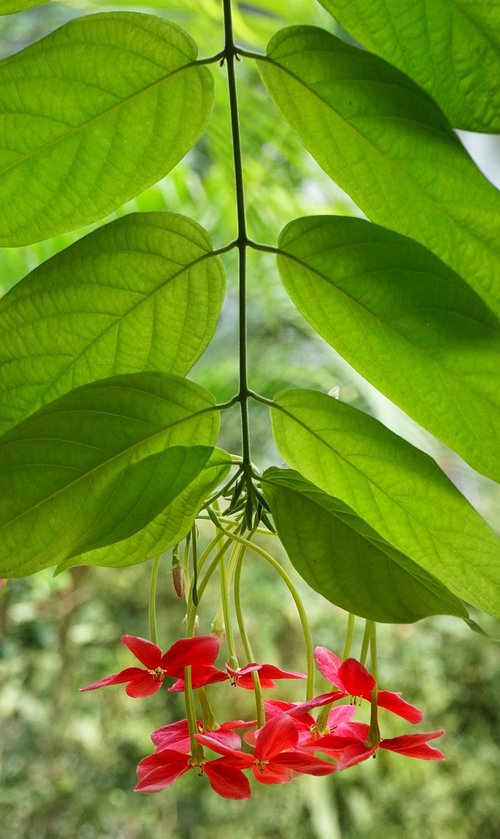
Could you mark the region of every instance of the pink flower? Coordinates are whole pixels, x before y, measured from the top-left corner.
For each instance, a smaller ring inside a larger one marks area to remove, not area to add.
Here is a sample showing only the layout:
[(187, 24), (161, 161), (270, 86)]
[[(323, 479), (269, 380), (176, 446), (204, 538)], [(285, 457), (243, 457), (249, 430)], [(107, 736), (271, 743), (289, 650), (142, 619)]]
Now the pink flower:
[[(365, 667), (353, 658), (349, 658), (344, 661), (336, 656), (333, 652), (323, 647), (315, 647), (315, 658), (317, 666), (322, 675), (339, 690), (331, 694), (331, 702), (348, 696), (361, 697), (369, 701), (376, 683), (374, 678)], [(377, 704), (413, 723), (420, 722), (423, 718), (422, 712), (417, 708), (403, 700), (400, 693), (380, 690), (377, 693)]]
[(130, 667), (80, 689), (82, 691), (87, 691), (110, 685), (127, 683), (126, 692), (129, 696), (136, 698), (151, 695), (161, 688), (165, 676), (176, 678), (183, 675), (185, 666), (192, 666), (193, 687), (199, 687), (209, 682), (213, 677), (213, 671), (221, 672), (211, 665), (219, 652), (220, 641), (214, 636), (202, 636), (181, 639), (176, 642), (163, 654), (159, 647), (146, 639), (134, 636), (125, 635), (121, 637), (121, 642), (126, 645), (144, 667)]
[(425, 733), (408, 734), (393, 738), (382, 739), (377, 745), (371, 746), (367, 745), (370, 728), (368, 724), (358, 723), (351, 723), (345, 727), (340, 737), (336, 734), (327, 735), (316, 742), (316, 748), (333, 757), (338, 758), (337, 769), (339, 770), (347, 768), (363, 761), (373, 755), (380, 749), (388, 750), (411, 757), (428, 760), (442, 760), (446, 757), (440, 750), (428, 745), (428, 741), (441, 736), (445, 733), (443, 729)]
[(229, 749), (207, 735), (196, 735), (196, 739), (217, 753), (223, 754), (231, 761), (232, 765), (242, 769), (250, 767), (257, 781), (266, 784), (279, 784), (289, 782), (299, 773), (320, 776), (332, 773), (336, 768), (333, 764), (315, 757), (296, 748), (299, 738), (297, 729), (292, 718), (287, 713), (276, 716), (263, 726), (257, 735), (253, 754)]
[[(151, 739), (156, 746), (156, 751), (170, 749), (186, 753), (190, 751), (190, 737), (187, 719), (183, 719), (155, 730), (151, 735)], [(212, 731), (205, 729), (201, 721), (197, 721), (198, 733), (204, 733), (231, 749), (241, 749), (241, 737), (235, 733), (235, 729), (255, 726), (255, 721), (246, 722), (241, 720), (231, 720), (222, 724)]]

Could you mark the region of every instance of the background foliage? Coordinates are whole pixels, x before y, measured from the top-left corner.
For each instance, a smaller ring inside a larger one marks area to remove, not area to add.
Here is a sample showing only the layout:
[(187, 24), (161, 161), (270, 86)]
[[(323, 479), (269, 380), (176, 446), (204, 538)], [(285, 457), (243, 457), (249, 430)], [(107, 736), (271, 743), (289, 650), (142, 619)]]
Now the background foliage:
[[(168, 721), (157, 696), (137, 706), (120, 692), (108, 692), (102, 699), (77, 693), (77, 688), (127, 662), (116, 642), (123, 631), (146, 636), (147, 565), (116, 571), (74, 568), (53, 579), (47, 571), (30, 580), (11, 581), (0, 595), (0, 714), (9, 722), (1, 728), (2, 783), (0, 801), (12, 838), (93, 837), (219, 839), (245, 826), (247, 836), (274, 839), (358, 839), (366, 836), (495, 839), (500, 818), (495, 771), (500, 733), (498, 702), (500, 659), (497, 647), (472, 633), (455, 618), (434, 618), (421, 625), (382, 629), (380, 670), (386, 687), (403, 680), (407, 699), (433, 709), (425, 725), (446, 728), (446, 763), (438, 767), (382, 755), (348, 774), (328, 779), (303, 779), (291, 788), (257, 790), (251, 802), (237, 803), (218, 800), (189, 777), (168, 793), (152, 797), (133, 794), (134, 765), (150, 748), (146, 732)], [(269, 397), (283, 387), (342, 387), (342, 399), (375, 414), (432, 454), (492, 523), (499, 490), (468, 468), (443, 445), (425, 435), (336, 356), (295, 311), (277, 280), (272, 256), (251, 253), (250, 344), (253, 386)], [(241, 63), (240, 74), (259, 102), (241, 97), (250, 235), (258, 240), (275, 241), (284, 224), (300, 215), (324, 213), (360, 214), (350, 200), (322, 174), (274, 109), (249, 61)], [(197, 219), (221, 246), (234, 234), (233, 196), (226, 186), (231, 175), (224, 85), (220, 79), (216, 86), (215, 115), (204, 138), (168, 177), (113, 215), (139, 210), (175, 210)], [(248, 608), (254, 616), (257, 650), (274, 653), (282, 666), (304, 667), (291, 651), (300, 647), (293, 614), (284, 605), (278, 584), (256, 564), (248, 583)], [(223, 398), (235, 392), (236, 350), (234, 255), (223, 256), (230, 286), (215, 342), (194, 370), (194, 378)], [(251, 5), (267, 14), (243, 10), (236, 17), (237, 35), (247, 44), (261, 47), (276, 29), (288, 23), (319, 24), (332, 30), (332, 20), (316, 5), (305, 0), (256, 2)], [(4, 55), (34, 40), (73, 15), (125, 6), (105, 1), (61, 3), (53, 1), (23, 15), (2, 19)], [(166, 14), (186, 28), (207, 53), (220, 49), (220, 4), (215, 0), (179, 4), (152, 0), (140, 8)], [(4, 291), (41, 262), (76, 238), (66, 234), (26, 248), (0, 252), (0, 284)], [(342, 645), (343, 618), (333, 606), (304, 590), (317, 644)], [(178, 634), (183, 611), (171, 592), (167, 561), (163, 565), (159, 610), (166, 644)], [(261, 464), (280, 460), (260, 431), (267, 427), (266, 411), (254, 407), (255, 455)], [(239, 430), (234, 416), (224, 418), (222, 444), (229, 450), (238, 445)], [(493, 621), (483, 625), (494, 634)]]

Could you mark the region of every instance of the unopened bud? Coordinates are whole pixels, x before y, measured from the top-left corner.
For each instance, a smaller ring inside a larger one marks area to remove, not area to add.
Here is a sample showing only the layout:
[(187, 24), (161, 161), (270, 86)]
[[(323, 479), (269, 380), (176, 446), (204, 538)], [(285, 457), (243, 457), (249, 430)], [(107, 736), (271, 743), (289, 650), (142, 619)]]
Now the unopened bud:
[(178, 597), (181, 598), (184, 596), (185, 590), (185, 579), (184, 570), (181, 565), (175, 565), (172, 569), (172, 577), (174, 588)]

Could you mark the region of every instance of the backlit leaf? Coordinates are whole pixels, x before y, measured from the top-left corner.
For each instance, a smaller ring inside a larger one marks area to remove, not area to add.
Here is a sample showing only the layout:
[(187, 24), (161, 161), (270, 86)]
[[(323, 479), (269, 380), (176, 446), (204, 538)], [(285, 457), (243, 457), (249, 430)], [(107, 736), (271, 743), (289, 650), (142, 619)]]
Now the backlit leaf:
[(60, 562), (68, 556), (126, 538), (147, 524), (191, 482), (207, 463), (217, 436), (219, 420), (211, 394), (193, 383), (173, 375), (149, 372), (112, 377), (76, 389), (52, 402), (7, 432), (0, 440), (0, 572), (3, 577), (22, 576)]
[(450, 446), (474, 467), (494, 479), (500, 480), (500, 329), (497, 318), (463, 280), (424, 248), (410, 239), (360, 219), (336, 217), (313, 217), (292, 221), (280, 235), (278, 264), (284, 285), (299, 310), (320, 335), (326, 340), (360, 373), (422, 425)]
[(308, 390), (281, 391), (275, 398), (275, 406), (271, 411), (275, 438), (281, 454), (288, 464), (326, 493), (340, 499), (389, 543), (438, 579), (457, 596), (496, 616), (500, 616), (500, 541), (429, 456), (409, 444), (371, 417), (322, 393)]
[(422, 0), (373, 0), (368, 4), (362, 0), (319, 0), (322, 4), (350, 34), (366, 47), (404, 71), (434, 97), (455, 127), (476, 131), (498, 131), (500, 127), (500, 6), (497, 0), (443, 0), (433, 3)]
[(319, 29), (307, 27), (294, 27), (280, 31), (269, 43), (267, 58), (259, 61), (260, 71), (271, 94), (288, 121), (323, 168), (354, 200), (370, 219), (419, 241), (461, 275), (496, 312), (500, 314), (500, 248), (498, 232), (500, 196), (471, 160), (438, 107), (429, 96), (406, 76), (378, 57), (350, 45)]
[(352, 613), (378, 622), (401, 623), (412, 622), (433, 614), (452, 614), (466, 619), (469, 615), (461, 602), (432, 576), (403, 554), (392, 547), (340, 500), (326, 494), (293, 470), (283, 470), (272, 467), (264, 473), (262, 487), (271, 509), (278, 534), (294, 567), (311, 587), (333, 603)]
[(189, 36), (173, 24), (160, 18), (136, 13), (105, 13), (74, 19), (40, 41), (0, 62), (0, 136), (8, 138), (0, 150), (0, 245), (25, 245), (87, 224), (101, 218), (167, 174), (196, 142), (209, 119), (213, 96), (213, 80), (208, 68), (194, 64), (198, 49)]
[(115, 374), (152, 369), (184, 375), (205, 349), (215, 330), (224, 296), (225, 281), (221, 261), (213, 255), (209, 236), (196, 223), (182, 216), (165, 213), (145, 213), (128, 215), (91, 233), (37, 268), (0, 300), (0, 428), (2, 432), (43, 404), (79, 385)]
[(231, 456), (220, 449), (215, 449), (203, 469), (197, 476), (161, 513), (139, 532), (128, 538), (105, 547), (87, 552), (81, 556), (68, 558), (59, 565), (58, 571), (77, 565), (90, 565), (123, 567), (139, 563), (152, 558), (167, 550), (183, 539), (190, 530), (203, 503), (212, 491), (224, 478), (230, 468)]
[(20, 12), (33, 7), (42, 5), (49, 0), (0, 0), (0, 15), (6, 15)]

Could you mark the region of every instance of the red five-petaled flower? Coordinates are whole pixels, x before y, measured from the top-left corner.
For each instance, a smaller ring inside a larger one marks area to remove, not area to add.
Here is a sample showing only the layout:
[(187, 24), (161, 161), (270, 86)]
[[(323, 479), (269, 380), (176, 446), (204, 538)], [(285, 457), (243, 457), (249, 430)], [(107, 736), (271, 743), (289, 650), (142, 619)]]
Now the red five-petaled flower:
[(304, 673), (292, 671), (285, 671), (274, 665), (266, 664), (250, 663), (242, 668), (234, 669), (226, 662), (226, 670), (232, 684), (246, 689), (253, 690), (254, 686), (252, 675), (253, 672), (258, 673), (261, 688), (266, 689), (275, 688), (275, 679), (305, 679), (306, 675)]
[(333, 764), (310, 755), (295, 748), (298, 742), (298, 732), (293, 720), (288, 714), (279, 714), (264, 725), (256, 737), (254, 754), (229, 749), (206, 734), (196, 734), (196, 739), (214, 751), (227, 757), (230, 765), (242, 769), (250, 767), (256, 780), (265, 784), (279, 784), (289, 782), (299, 773), (320, 776), (332, 773), (336, 769)]
[(195, 769), (199, 775), (206, 775), (214, 791), (224, 798), (237, 799), (244, 799), (250, 797), (251, 793), (249, 782), (239, 767), (234, 766), (224, 757), (215, 760), (193, 763), (189, 754), (169, 749), (164, 749), (143, 759), (137, 767), (138, 782), (134, 791), (151, 793), (157, 792), (170, 786), (180, 777), (191, 769)]
[[(375, 682), (374, 678), (365, 667), (353, 658), (349, 658), (344, 661), (336, 656), (333, 652), (323, 647), (315, 647), (315, 657), (317, 666), (322, 675), (335, 686), (338, 690), (331, 695), (332, 701), (349, 696), (360, 697), (370, 701)], [(419, 709), (403, 700), (400, 693), (381, 690), (377, 692), (377, 704), (413, 723), (419, 722), (424, 718)]]
[(181, 639), (174, 643), (164, 654), (156, 644), (140, 637), (125, 635), (120, 639), (145, 667), (130, 667), (80, 689), (82, 691), (87, 691), (110, 685), (127, 683), (126, 693), (133, 698), (149, 696), (161, 688), (165, 676), (176, 678), (183, 676), (185, 666), (193, 666), (192, 676), (193, 687), (199, 687), (214, 680), (214, 673), (221, 673), (213, 665), (218, 653), (220, 642), (215, 636), (203, 636)]

